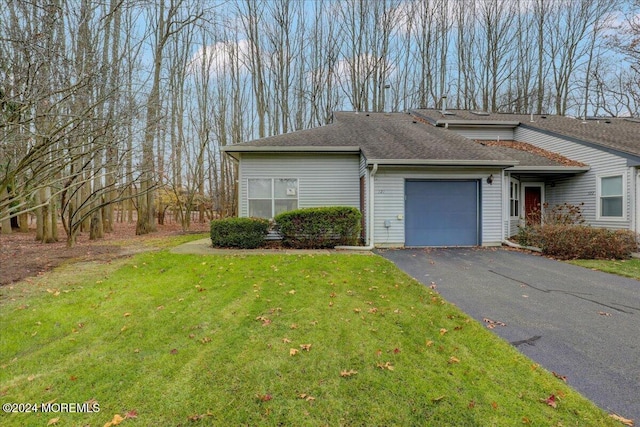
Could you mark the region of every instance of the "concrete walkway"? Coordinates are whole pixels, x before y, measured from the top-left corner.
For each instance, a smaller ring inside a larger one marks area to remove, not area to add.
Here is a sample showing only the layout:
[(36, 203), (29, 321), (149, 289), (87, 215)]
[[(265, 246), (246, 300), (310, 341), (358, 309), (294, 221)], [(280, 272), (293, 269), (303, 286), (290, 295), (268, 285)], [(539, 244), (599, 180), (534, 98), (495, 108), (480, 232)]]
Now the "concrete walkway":
[(299, 249), (281, 248), (237, 249), (215, 248), (212, 247), (211, 239), (205, 238), (180, 245), (171, 249), (170, 253), (183, 254), (212, 255), (264, 255), (268, 254), (293, 255), (328, 254), (343, 253), (369, 255), (373, 253), (369, 251), (347, 250), (319, 249)]

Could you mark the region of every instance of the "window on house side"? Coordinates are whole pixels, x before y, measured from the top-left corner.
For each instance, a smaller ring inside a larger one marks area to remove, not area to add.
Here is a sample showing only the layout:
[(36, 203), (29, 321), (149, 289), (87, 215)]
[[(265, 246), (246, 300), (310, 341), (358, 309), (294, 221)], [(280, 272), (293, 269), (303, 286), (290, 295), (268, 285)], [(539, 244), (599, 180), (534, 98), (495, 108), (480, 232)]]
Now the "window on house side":
[(616, 176), (600, 177), (599, 188), (599, 212), (601, 217), (606, 218), (620, 218), (624, 217), (624, 212), (623, 208), (624, 202), (624, 194), (623, 175), (618, 175)]
[(520, 186), (518, 182), (512, 180), (510, 183), (510, 217), (519, 217), (519, 206), (520, 190)]
[(248, 217), (272, 218), (282, 212), (297, 209), (298, 203), (298, 180), (294, 178), (269, 178), (265, 179), (248, 179)]

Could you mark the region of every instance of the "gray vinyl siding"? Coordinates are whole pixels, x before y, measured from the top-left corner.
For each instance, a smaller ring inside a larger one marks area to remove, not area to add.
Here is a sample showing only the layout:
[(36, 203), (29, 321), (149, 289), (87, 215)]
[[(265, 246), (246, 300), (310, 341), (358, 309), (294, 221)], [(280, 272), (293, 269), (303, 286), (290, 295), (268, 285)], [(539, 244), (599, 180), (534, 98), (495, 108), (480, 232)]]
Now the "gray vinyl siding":
[(239, 172), (239, 217), (246, 217), (248, 213), (247, 191), (248, 179), (255, 178), (298, 178), (298, 208), (325, 206), (350, 206), (359, 208), (359, 155), (327, 154), (275, 154), (242, 154)]
[[(550, 151), (561, 154), (569, 158), (589, 165), (591, 169), (586, 173), (567, 178), (546, 182), (545, 189), (546, 202), (551, 206), (566, 203), (577, 205), (584, 203), (582, 207), (582, 213), (587, 223), (593, 226), (611, 228), (631, 228), (633, 211), (631, 205), (634, 199), (631, 193), (634, 187), (632, 180), (636, 178), (631, 169), (627, 167), (627, 160), (623, 157), (574, 142), (566, 140), (530, 129), (518, 128), (515, 135), (518, 141), (527, 142)], [(597, 213), (598, 204), (596, 191), (597, 187), (597, 177), (601, 175), (617, 175), (626, 174), (625, 215), (625, 220), (597, 220)]]
[[(502, 188), (499, 169), (449, 170), (435, 170), (395, 168), (388, 168), (380, 167), (375, 177), (374, 197), (375, 213), (374, 227), (375, 245), (382, 247), (400, 247), (405, 245), (404, 219), (405, 215), (405, 179), (441, 179), (445, 180), (460, 179), (481, 179), (481, 245), (489, 245), (500, 244), (502, 237), (502, 205), (501, 200)], [(493, 185), (489, 185), (486, 180), (490, 173), (494, 175)], [(384, 227), (384, 220), (391, 220), (391, 228)]]
[(475, 128), (457, 128), (457, 127), (450, 130), (454, 132), (469, 139), (476, 140), (514, 140), (514, 129), (509, 128), (505, 129), (497, 129)]

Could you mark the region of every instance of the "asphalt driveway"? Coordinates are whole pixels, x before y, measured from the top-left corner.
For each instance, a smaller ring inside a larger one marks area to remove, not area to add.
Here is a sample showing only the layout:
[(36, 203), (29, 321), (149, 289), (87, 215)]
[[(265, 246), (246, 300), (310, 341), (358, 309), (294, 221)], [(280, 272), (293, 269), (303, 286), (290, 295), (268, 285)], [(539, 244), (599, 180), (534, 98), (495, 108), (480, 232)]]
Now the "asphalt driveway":
[(379, 254), (395, 263), (398, 267), (426, 285), (436, 284), (437, 289), (444, 298), (481, 322), (493, 321), (495, 326), (492, 331), (515, 346), (523, 353), (550, 371), (566, 376), (569, 384), (605, 410), (640, 422), (640, 282), (575, 266), (534, 255), (501, 249), (484, 249), (461, 248), (457, 249), (425, 249), (379, 250)]

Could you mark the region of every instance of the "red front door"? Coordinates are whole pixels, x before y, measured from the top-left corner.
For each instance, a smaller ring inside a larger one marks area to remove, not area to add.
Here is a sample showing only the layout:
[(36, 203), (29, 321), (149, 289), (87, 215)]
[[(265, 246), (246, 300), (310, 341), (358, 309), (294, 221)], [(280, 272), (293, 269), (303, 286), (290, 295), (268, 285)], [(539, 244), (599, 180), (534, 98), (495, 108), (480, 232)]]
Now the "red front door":
[(525, 204), (524, 204), (526, 224), (529, 225), (537, 225), (541, 224), (541, 211), (542, 207), (541, 203), (542, 199), (541, 194), (541, 187), (525, 187)]

